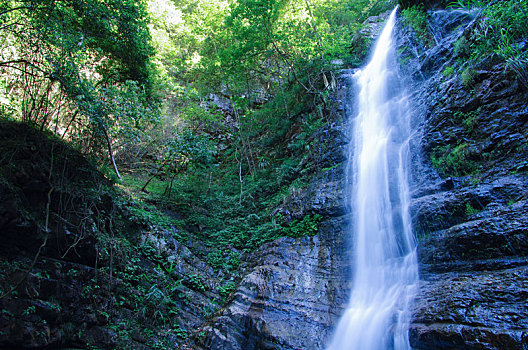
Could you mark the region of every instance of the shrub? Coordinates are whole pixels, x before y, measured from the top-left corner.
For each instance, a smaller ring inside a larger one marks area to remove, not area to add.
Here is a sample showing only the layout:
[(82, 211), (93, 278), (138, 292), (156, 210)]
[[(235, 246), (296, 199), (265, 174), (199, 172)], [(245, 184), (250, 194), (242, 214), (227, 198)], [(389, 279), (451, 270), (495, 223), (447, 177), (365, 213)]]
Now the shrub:
[(461, 36), (454, 44), (454, 54), (460, 58), (467, 57), (470, 55), (470, 48), (469, 43), (466, 37), (467, 36)]
[(289, 226), (284, 228), (285, 235), (296, 238), (308, 235), (312, 236), (318, 233), (318, 226), (321, 221), (322, 216), (318, 214), (312, 215), (306, 215), (300, 220), (294, 220)]
[(433, 38), (428, 26), (428, 15), (423, 6), (421, 5), (415, 5), (405, 9), (401, 11), (405, 24), (411, 27), (415, 32), (417, 37), (421, 43), (427, 47), (433, 46)]
[(448, 66), (444, 69), (443, 73), (444, 77), (448, 78), (452, 76), (454, 74), (455, 70), (453, 66)]
[(460, 7), (469, 8), (478, 7), (482, 9), (480, 19), (469, 39), (469, 46), (462, 37), (455, 45), (455, 52), (461, 57), (471, 49), (471, 57), (473, 61), (478, 61), (487, 56), (492, 55), (496, 55), (504, 60), (507, 64), (507, 68), (514, 72), (522, 83), (528, 88), (528, 53), (524, 50), (519, 48), (518, 43), (522, 42), (528, 35), (528, 2), (514, 0), (498, 1), (489, 3), (479, 0), (459, 0), (452, 3), (452, 7)]
[(471, 67), (467, 67), (461, 74), (461, 79), (463, 84), (466, 88), (470, 88), (473, 86), (475, 74), (475, 70)]
[(466, 142), (453, 147), (449, 145), (435, 148), (431, 155), (431, 161), (434, 167), (447, 176), (465, 176), (473, 173), (479, 168), (476, 162), (469, 159), (469, 146)]

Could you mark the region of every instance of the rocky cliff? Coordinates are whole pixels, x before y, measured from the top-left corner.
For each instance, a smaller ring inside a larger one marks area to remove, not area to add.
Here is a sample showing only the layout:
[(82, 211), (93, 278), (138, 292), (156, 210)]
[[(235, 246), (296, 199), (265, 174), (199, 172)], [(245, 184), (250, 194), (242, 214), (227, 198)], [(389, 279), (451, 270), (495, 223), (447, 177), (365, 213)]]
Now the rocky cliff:
[(528, 226), (526, 221), (528, 210), (527, 145), (528, 129), (528, 91), (515, 76), (493, 54), (469, 67), (464, 65), (466, 59), (460, 47), (468, 37), (476, 24), (478, 14), (459, 11), (430, 11), (431, 32), (435, 33), (436, 45), (425, 50), (408, 28), (401, 27), (399, 38), (402, 68), (408, 77), (415, 111), (415, 129), (419, 131), (415, 139), (412, 212), (419, 250), (421, 290), (417, 298), (410, 335), (412, 346), (417, 349), (524, 349), (528, 346), (528, 266)]

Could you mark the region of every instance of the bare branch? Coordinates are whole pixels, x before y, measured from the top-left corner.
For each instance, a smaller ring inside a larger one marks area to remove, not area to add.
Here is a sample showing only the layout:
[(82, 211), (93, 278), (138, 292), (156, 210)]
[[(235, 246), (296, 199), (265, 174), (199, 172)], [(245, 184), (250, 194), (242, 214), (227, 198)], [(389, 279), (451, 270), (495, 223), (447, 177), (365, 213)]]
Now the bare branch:
[[(12, 65), (13, 64), (23, 63), (30, 66), (34, 68), (38, 71), (42, 73), (46, 74), (47, 72), (33, 63), (25, 59), (19, 59), (17, 60), (13, 60), (0, 62), (0, 66), (7, 66), (13, 68), (17, 68)], [(28, 73), (29, 72), (24, 71), (24, 73)]]
[(25, 6), (19, 6), (21, 7), (17, 7), (6, 10), (2, 12), (0, 12), (0, 16), (4, 15), (8, 13), (20, 10), (27, 9), (29, 10), (29, 8)]

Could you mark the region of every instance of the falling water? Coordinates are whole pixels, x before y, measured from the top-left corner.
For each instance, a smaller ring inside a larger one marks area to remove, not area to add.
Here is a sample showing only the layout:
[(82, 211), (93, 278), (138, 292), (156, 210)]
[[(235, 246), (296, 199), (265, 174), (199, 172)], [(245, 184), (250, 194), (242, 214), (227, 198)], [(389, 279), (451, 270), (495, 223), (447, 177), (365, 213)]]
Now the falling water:
[(396, 8), (392, 13), (378, 41), (370, 63), (363, 69), (354, 74), (359, 89), (358, 114), (353, 127), (353, 143), (350, 148), (348, 174), (353, 185), (349, 193), (353, 216), (352, 234), (354, 242), (353, 287), (349, 303), (340, 321), (328, 350), (398, 350), (411, 349), (408, 338), (409, 306), (413, 299), (418, 279), (416, 251), (408, 210), (409, 204), (407, 169), (409, 161), (409, 145), (410, 131), (407, 99), (399, 80), (392, 35), (396, 12)]

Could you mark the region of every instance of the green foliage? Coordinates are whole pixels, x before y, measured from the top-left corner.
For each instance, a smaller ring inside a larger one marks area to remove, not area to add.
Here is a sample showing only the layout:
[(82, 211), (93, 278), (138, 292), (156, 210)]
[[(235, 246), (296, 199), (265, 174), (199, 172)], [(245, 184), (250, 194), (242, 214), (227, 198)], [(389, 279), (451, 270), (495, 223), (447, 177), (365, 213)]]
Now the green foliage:
[(24, 316), (28, 316), (35, 313), (36, 311), (36, 307), (34, 306), (29, 306), (24, 310), (22, 311), (22, 315)]
[(223, 250), (213, 249), (207, 255), (207, 261), (216, 272), (222, 270), (233, 273), (239, 269), (240, 263), (240, 253), (236, 251), (232, 250), (227, 252)]
[(447, 66), (442, 73), (443, 73), (444, 77), (448, 78), (455, 74), (455, 68), (452, 66)]
[[(29, 11), (29, 20), (40, 39), (54, 47), (53, 56), (49, 58), (51, 66), (60, 67), (68, 67), (74, 70), (78, 70), (80, 61), (75, 61), (74, 56), (86, 60), (90, 59), (96, 62), (106, 56), (112, 57), (108, 64), (99, 66), (95, 70), (100, 74), (107, 77), (110, 72), (114, 81), (134, 80), (140, 82), (146, 82), (149, 78), (149, 59), (153, 52), (149, 45), (150, 35), (147, 29), (146, 10), (142, 2), (130, 0), (110, 0), (106, 1), (90, 0), (81, 2), (68, 0), (43, 0), (35, 1), (31, 0), (24, 3)], [(51, 73), (60, 79), (63, 71), (57, 70)]]
[(318, 231), (318, 226), (322, 219), (322, 216), (318, 214), (312, 215), (306, 215), (300, 220), (295, 220), (289, 225), (283, 229), (285, 234), (288, 236), (297, 238), (299, 237), (316, 235)]
[(153, 54), (147, 24), (146, 8), (142, 1), (126, 0), (89, 0), (80, 2), (69, 0), (15, 0), (1, 2), (0, 18), (5, 25), (0, 30), (0, 45), (3, 53), (0, 59), (1, 74), (4, 82), (0, 88), (0, 95), (10, 96), (7, 102), (10, 111), (16, 118), (39, 125), (41, 130), (47, 128), (67, 139), (73, 140), (84, 150), (98, 156), (111, 148), (107, 145), (116, 140), (122, 145), (134, 141), (146, 126), (157, 121), (158, 106), (154, 98), (152, 87), (152, 70), (150, 61)]
[(485, 6), (486, 2), (482, 0), (458, 0), (449, 2), (447, 7), (450, 8), (461, 8), (466, 9), (481, 8)]
[[(213, 3), (203, 0), (171, 2), (166, 0), (150, 0), (149, 7), (152, 17), (153, 45), (158, 49), (154, 62), (161, 77), (157, 87), (165, 90), (167, 118), (163, 121), (168, 127), (148, 155), (158, 163), (140, 169), (150, 171), (152, 180), (146, 179), (144, 189), (152, 192), (140, 197), (166, 206), (177, 213), (185, 229), (214, 249), (209, 252), (208, 260), (215, 270), (234, 271), (240, 262), (231, 260), (224, 248), (252, 249), (267, 241), (286, 235), (297, 236), (316, 233), (313, 217), (304, 218), (288, 227), (272, 214), (285, 197), (298, 190), (299, 184), (293, 180), (306, 183), (318, 171), (316, 164), (324, 162), (325, 141), (314, 136), (325, 123), (330, 110), (334, 108), (332, 95), (337, 86), (332, 59), (354, 56), (345, 63), (359, 65), (367, 53), (369, 44), (362, 23), (367, 17), (379, 14), (394, 6), (390, 1), (349, 0), (313, 1), (253, 0)], [(135, 220), (141, 222), (152, 221), (150, 210), (132, 210)], [(217, 106), (210, 102), (210, 92), (223, 103)], [(353, 32), (355, 39), (350, 47), (350, 37)], [(164, 193), (160, 195), (162, 184), (166, 184)]]
[(470, 49), (464, 48), (464, 53), (471, 52), (471, 57), (473, 61), (477, 61), (481, 60), (485, 57), (493, 54), (498, 56), (507, 63), (506, 67), (514, 72), (522, 83), (528, 88), (528, 55), (525, 49), (520, 49), (518, 43), (523, 40), (528, 36), (528, 3), (524, 1), (508, 0), (504, 1), (486, 2), (478, 0), (464, 1), (460, 0), (452, 4), (453, 7), (480, 8), (481, 12), (478, 23), (468, 40)]
[[(247, 0), (242, 0), (230, 4), (230, 11), (226, 15), (224, 23), (214, 31), (208, 31), (208, 38), (201, 52), (201, 71), (208, 72), (202, 76), (201, 82), (209, 87), (221, 84), (228, 87), (235, 94), (239, 92), (247, 92), (248, 88), (263, 88), (266, 92), (279, 93), (282, 79), (293, 80), (311, 90), (316, 82), (320, 83), (323, 78), (320, 69), (311, 71), (306, 68), (315, 63), (322, 67), (328, 66), (332, 59), (346, 57), (345, 53), (350, 51), (349, 45), (350, 31), (357, 32), (368, 15), (379, 13), (386, 9), (388, 2), (379, 2), (363, 0), (345, 1), (321, 1)], [(357, 55), (366, 53), (364, 42), (360, 41), (352, 49)]]
[(218, 288), (218, 292), (221, 297), (225, 300), (236, 288), (236, 283), (233, 281), (228, 281), (223, 285)]
[(173, 331), (179, 338), (184, 339), (188, 338), (188, 331), (184, 329), (179, 326), (177, 326)]
[(185, 130), (169, 140), (164, 146), (164, 162), (168, 160), (169, 162), (168, 168), (173, 172), (179, 172), (180, 167), (187, 167), (191, 164), (198, 167), (206, 167), (211, 165), (214, 162), (215, 148), (206, 135), (201, 135), (194, 133), (190, 130)]
[(479, 213), (481, 211), (475, 208), (474, 208), (470, 202), (466, 202), (465, 207), (465, 213), (468, 217)]
[(448, 4), (448, 0), (398, 0), (397, 2), (402, 9), (406, 9), (412, 7), (419, 6), (423, 6), (424, 8), (428, 8), (436, 6), (444, 6)]
[(466, 88), (472, 88), (474, 83), (475, 71), (473, 67), (469, 66), (462, 71), (462, 72), (460, 76), (463, 84)]
[(459, 111), (454, 114), (455, 119), (457, 122), (461, 122), (465, 127), (469, 134), (470, 133), (474, 130), (474, 129), (478, 122), (481, 113), (481, 109), (480, 107), (475, 110), (467, 112), (461, 112)]
[(413, 29), (421, 43), (427, 47), (432, 46), (433, 42), (433, 38), (428, 25), (428, 15), (423, 6), (421, 5), (415, 5), (405, 8), (401, 12), (405, 23)]
[(339, 163), (337, 164), (335, 164), (329, 167), (324, 168), (320, 171), (325, 172), (326, 172), (336, 168), (341, 164)]
[(471, 53), (470, 50), (470, 46), (468, 40), (466, 36), (461, 36), (454, 44), (454, 54), (460, 58), (465, 58), (469, 57)]
[(108, 118), (108, 125), (111, 127), (112, 135), (118, 139), (128, 143), (139, 139), (143, 131), (153, 124), (157, 124), (159, 118), (157, 106), (150, 101), (144, 86), (140, 86), (137, 81), (131, 80), (127, 80), (123, 84), (117, 85), (110, 85), (102, 89), (98, 98), (105, 102), (105, 114)]
[(443, 146), (435, 148), (431, 154), (431, 159), (433, 166), (447, 176), (463, 176), (471, 174), (478, 170), (478, 166), (476, 162), (470, 159), (469, 154), (469, 145), (466, 143), (462, 143), (453, 147), (451, 145)]
[(179, 225), (181, 223), (179, 221), (173, 220), (161, 212), (159, 209), (152, 205), (148, 205), (143, 203), (137, 202), (136, 203), (132, 202), (127, 207), (130, 216), (129, 217), (131, 221), (139, 225), (148, 226), (157, 226), (169, 229)]
[(201, 276), (194, 274), (186, 276), (185, 281), (189, 286), (192, 289), (197, 291), (204, 292), (208, 289), (206, 285), (205, 285)]

